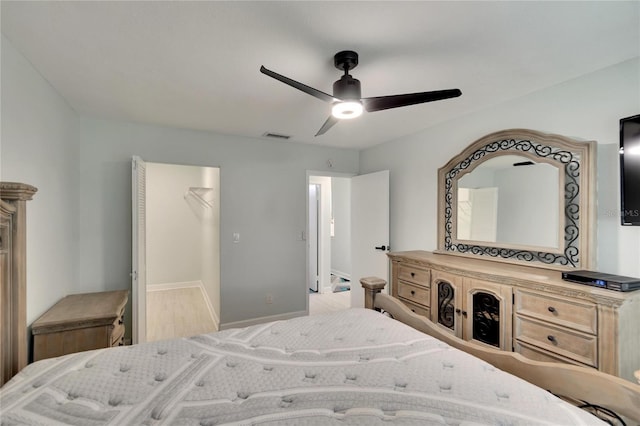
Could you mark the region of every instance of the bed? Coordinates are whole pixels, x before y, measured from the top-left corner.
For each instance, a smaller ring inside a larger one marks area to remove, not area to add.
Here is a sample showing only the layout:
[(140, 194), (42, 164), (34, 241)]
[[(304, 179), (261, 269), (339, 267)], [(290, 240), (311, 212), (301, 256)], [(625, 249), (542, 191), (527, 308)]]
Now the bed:
[[(545, 425), (603, 424), (598, 418), (531, 384), (445, 342), (416, 329), (422, 320), (390, 297), (379, 293), (385, 281), (368, 278), (363, 280), (369, 309), (351, 309), (330, 314), (304, 317), (184, 338), (79, 353), (37, 362), (26, 367), (0, 390), (3, 425), (69, 424), (74, 425), (214, 425), (225, 424), (270, 425), (359, 424), (363, 425), (388, 424), (414, 425), (437, 424), (470, 425), (474, 424)], [(615, 398), (622, 414), (640, 419), (640, 386), (601, 373), (588, 371), (598, 380), (614, 383)], [(408, 315), (410, 326), (379, 312), (376, 308), (398, 316)]]

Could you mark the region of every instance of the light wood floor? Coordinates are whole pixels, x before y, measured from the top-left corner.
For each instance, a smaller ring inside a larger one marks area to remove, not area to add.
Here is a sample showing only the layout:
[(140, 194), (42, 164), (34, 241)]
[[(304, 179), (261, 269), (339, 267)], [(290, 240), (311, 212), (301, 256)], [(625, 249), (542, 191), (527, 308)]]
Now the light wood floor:
[(197, 287), (190, 287), (177, 289), (152, 291), (147, 292), (147, 341), (152, 341), (189, 336), (216, 331), (215, 323), (207, 307), (202, 290)]
[(350, 307), (350, 291), (341, 291), (343, 292), (329, 293), (309, 293), (309, 315), (312, 315), (347, 309)]
[[(215, 323), (208, 310), (201, 289), (196, 287), (178, 289), (151, 291), (147, 293), (147, 341), (154, 341), (188, 336), (216, 331)], [(309, 315), (313, 315), (346, 309), (350, 308), (350, 291), (332, 293), (319, 293), (309, 294)]]

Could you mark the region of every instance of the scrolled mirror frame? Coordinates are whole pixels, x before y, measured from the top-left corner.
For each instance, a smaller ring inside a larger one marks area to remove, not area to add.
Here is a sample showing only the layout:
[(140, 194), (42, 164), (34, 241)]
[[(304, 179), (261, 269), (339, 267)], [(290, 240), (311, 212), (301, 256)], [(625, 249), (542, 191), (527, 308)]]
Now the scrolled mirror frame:
[[(596, 141), (579, 141), (563, 136), (524, 129), (510, 129), (489, 134), (476, 141), (438, 170), (438, 253), (465, 256), (512, 263), (518, 263), (555, 269), (588, 268), (593, 264), (595, 227), (595, 151)], [(459, 178), (490, 158), (506, 154), (522, 154), (554, 165), (564, 172), (564, 179), (560, 179), (560, 193), (564, 195), (564, 218), (559, 218), (559, 235), (563, 235), (564, 246), (557, 250), (506, 244), (483, 243), (479, 241), (462, 241), (457, 239), (457, 183)]]

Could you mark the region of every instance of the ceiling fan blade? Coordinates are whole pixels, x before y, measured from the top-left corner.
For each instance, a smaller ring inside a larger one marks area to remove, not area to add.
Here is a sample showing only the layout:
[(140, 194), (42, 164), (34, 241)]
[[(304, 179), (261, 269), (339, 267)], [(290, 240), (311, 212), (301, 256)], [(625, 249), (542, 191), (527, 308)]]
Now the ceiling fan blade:
[(458, 89), (450, 89), (448, 90), (444, 90), (406, 94), (385, 96), (377, 97), (363, 98), (362, 102), (366, 111), (370, 112), (394, 108), (429, 102), (452, 98), (460, 96), (463, 93)]
[(336, 118), (332, 115), (330, 115), (322, 126), (318, 131), (315, 136), (318, 136), (323, 134), (327, 131), (339, 121), (340, 120)]
[(326, 102), (333, 102), (337, 100), (337, 99), (330, 95), (321, 91), (291, 79), (268, 69), (261, 65), (260, 72), (282, 82), (290, 86), (302, 91), (319, 99)]

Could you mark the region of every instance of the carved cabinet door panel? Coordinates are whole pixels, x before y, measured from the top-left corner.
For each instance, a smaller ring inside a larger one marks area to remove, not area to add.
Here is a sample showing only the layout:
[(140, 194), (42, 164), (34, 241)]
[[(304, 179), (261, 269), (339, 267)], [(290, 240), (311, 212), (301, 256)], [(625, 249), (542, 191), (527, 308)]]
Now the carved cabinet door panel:
[(431, 309), (432, 321), (445, 330), (460, 338), (503, 350), (512, 351), (512, 304), (511, 287), (479, 280), (466, 278), (455, 274), (433, 270), (431, 284)]
[(457, 275), (432, 269), (431, 276), (431, 320), (444, 330), (451, 333), (457, 337), (463, 338), (463, 320), (461, 315), (462, 311), (463, 299), (464, 294), (462, 277)]
[(474, 279), (465, 278), (463, 282), (465, 291), (463, 309), (464, 330), (463, 334), (465, 339), (504, 350), (512, 352), (512, 287)]

